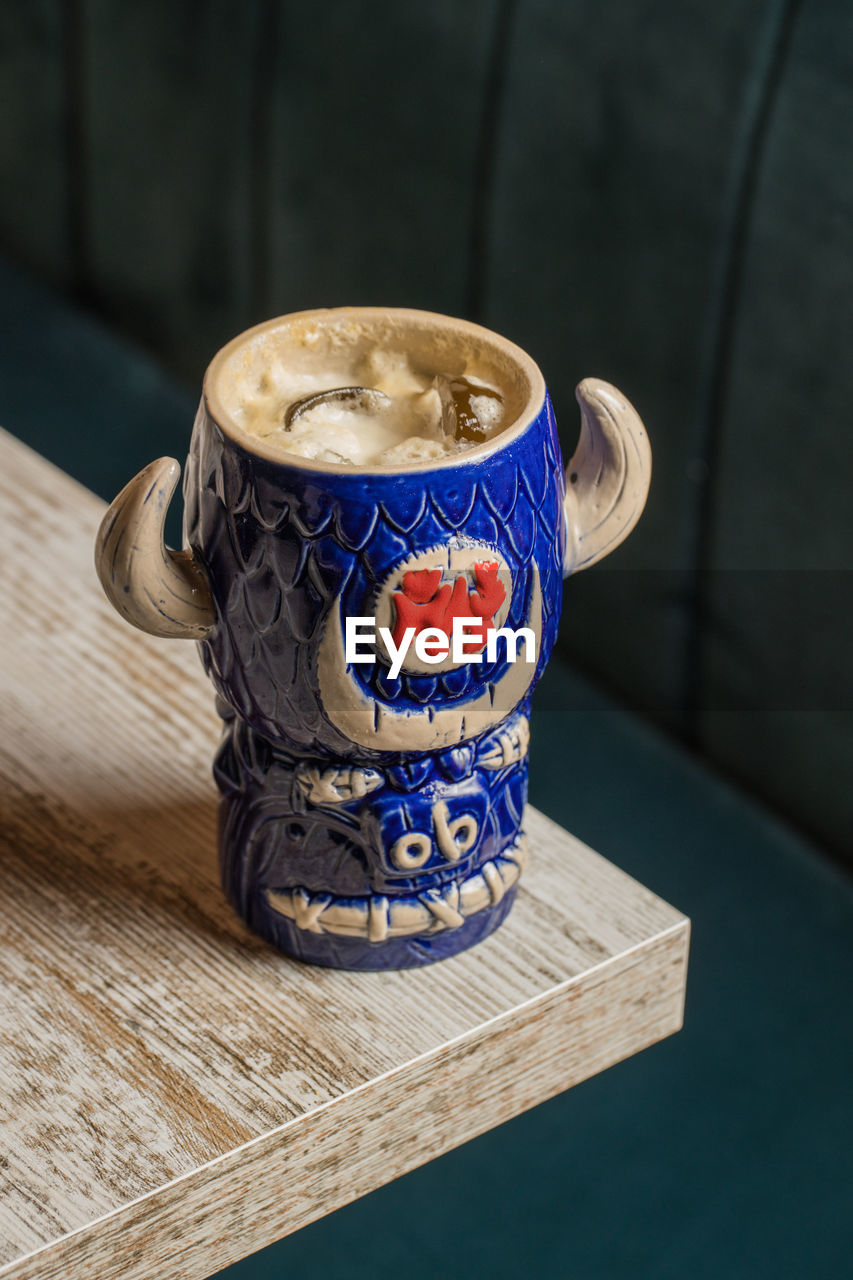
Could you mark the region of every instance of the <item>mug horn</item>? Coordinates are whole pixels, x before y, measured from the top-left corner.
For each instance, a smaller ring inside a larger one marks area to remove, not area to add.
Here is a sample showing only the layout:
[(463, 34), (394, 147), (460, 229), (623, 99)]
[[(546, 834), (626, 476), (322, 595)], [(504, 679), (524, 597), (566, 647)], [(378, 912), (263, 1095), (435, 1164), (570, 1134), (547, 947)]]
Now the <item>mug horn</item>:
[(566, 470), (566, 493), (564, 503), (566, 542), (563, 563), (564, 577), (589, 567), (613, 550), (625, 539), (639, 519), (645, 504), (651, 476), (651, 452), (647, 434), (641, 420), (631, 404), (614, 386), (602, 380), (587, 378), (578, 385), (576, 395), (581, 410), (582, 424), (578, 446)]
[(173, 458), (162, 458), (148, 465), (124, 488), (109, 507), (98, 531), (95, 552), (96, 571), (108, 598), (121, 616), (139, 629), (160, 637), (201, 639), (214, 627), (216, 615), (205, 572), (191, 551), (175, 551), (164, 546), (165, 517), (180, 474), (180, 464)]

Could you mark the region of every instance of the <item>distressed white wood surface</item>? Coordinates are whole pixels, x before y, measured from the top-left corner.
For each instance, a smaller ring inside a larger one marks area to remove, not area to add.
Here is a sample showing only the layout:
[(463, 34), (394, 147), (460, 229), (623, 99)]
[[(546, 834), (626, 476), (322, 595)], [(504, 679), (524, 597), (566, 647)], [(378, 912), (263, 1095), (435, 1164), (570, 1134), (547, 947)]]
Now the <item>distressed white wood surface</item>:
[(689, 925), (673, 909), (535, 811), (527, 812), (532, 859), (511, 917), (495, 936), (461, 956), (419, 971), (358, 975), (299, 966), (250, 935), (222, 898), (217, 879), (211, 758), (218, 732), (211, 694), (192, 643), (153, 640), (121, 623), (99, 591), (92, 562), (93, 538), (104, 504), (26, 448), (0, 432), (0, 607), (2, 611), (2, 887), (0, 891), (0, 1090), (3, 1126), (0, 1159), (0, 1279), (203, 1277), (677, 1030), (681, 1025)]

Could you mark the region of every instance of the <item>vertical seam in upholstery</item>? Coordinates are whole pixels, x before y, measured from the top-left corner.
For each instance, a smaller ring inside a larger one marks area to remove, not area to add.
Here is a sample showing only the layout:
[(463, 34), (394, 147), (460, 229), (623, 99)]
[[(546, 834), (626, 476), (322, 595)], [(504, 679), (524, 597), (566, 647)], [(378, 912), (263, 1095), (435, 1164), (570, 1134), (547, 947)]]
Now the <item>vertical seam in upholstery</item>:
[(700, 693), (707, 630), (710, 623), (710, 580), (723, 414), (728, 394), (732, 368), (733, 345), (754, 203), (765, 148), (801, 0), (775, 0), (757, 57), (751, 87), (744, 104), (735, 141), (709, 314), (694, 456), (703, 465), (697, 478), (692, 557), (693, 583), (689, 592), (682, 707), (685, 740), (695, 749), (700, 746)]
[(249, 243), (246, 261), (249, 265), (248, 301), (253, 324), (268, 316), (271, 310), (273, 294), (271, 282), (273, 248), (272, 243), (272, 213), (274, 162), (273, 112), (274, 92), (279, 40), (279, 0), (259, 0), (259, 11), (253, 61), (249, 109), (249, 212), (248, 225)]
[(61, 16), (64, 170), (65, 204), (64, 209), (65, 239), (71, 292), (82, 301), (87, 301), (92, 290), (89, 219), (91, 215), (87, 147), (87, 117), (85, 95), (84, 0), (62, 0)]
[(470, 213), (468, 256), (468, 281), (466, 293), (466, 315), (478, 322), (484, 319), (486, 299), (486, 280), (489, 262), (497, 150), (499, 141), (510, 45), (518, 0), (497, 0), (483, 91), (482, 109), (477, 136)]

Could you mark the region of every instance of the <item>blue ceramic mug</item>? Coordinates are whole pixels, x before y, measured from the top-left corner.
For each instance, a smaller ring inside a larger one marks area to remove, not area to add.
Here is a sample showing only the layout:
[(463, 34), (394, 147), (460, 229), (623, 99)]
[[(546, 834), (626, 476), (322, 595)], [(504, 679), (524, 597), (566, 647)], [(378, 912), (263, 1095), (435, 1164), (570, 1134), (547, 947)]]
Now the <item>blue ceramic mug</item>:
[[(184, 479), (186, 549), (174, 553), (163, 542), (163, 520), (180, 471), (172, 458), (151, 464), (114, 500), (100, 529), (96, 558), (105, 592), (125, 619), (156, 635), (194, 638), (217, 693), (225, 728), (213, 771), (221, 793), (220, 858), (224, 891), (250, 927), (289, 954), (311, 962), (353, 969), (403, 968), (450, 956), (491, 934), (511, 908), (527, 856), (522, 824), (527, 788), (530, 696), (556, 641), (564, 576), (595, 563), (627, 536), (643, 509), (650, 476), (649, 442), (637, 414), (615, 387), (589, 378), (578, 387), (582, 436), (564, 477), (552, 406), (538, 366), (517, 346), (479, 326), (435, 314), (398, 309), (346, 308), (284, 316), (243, 333), (218, 353), (207, 370)], [(272, 364), (307, 345), (319, 354), (366, 341), (411, 355), (435, 372), (473, 360), (502, 395), (507, 424), (496, 436), (447, 457), (400, 465), (360, 467), (287, 455), (244, 428), (235, 406)], [(379, 628), (396, 637), (408, 622), (446, 634), (447, 646), (421, 659), (409, 649), (396, 673)], [(460, 615), (477, 618), (453, 652), (450, 624)], [(358, 632), (363, 647), (348, 660), (346, 641)], [(503, 633), (496, 644), (483, 646), (487, 632)]]

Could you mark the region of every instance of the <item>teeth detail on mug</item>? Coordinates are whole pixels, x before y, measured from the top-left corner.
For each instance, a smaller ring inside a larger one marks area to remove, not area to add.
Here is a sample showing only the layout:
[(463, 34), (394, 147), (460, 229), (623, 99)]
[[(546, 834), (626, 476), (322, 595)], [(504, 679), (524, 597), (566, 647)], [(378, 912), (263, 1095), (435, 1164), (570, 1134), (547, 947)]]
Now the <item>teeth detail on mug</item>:
[(327, 893), (313, 894), (303, 888), (266, 891), (267, 902), (275, 911), (294, 922), (298, 928), (312, 932), (363, 938), (370, 941), (421, 934), (430, 935), (461, 926), (470, 916), (498, 904), (519, 879), (527, 864), (528, 852), (526, 836), (521, 832), (515, 842), (462, 881), (427, 890), (415, 895), (394, 897), (376, 895), (361, 899), (338, 897)]
[(295, 780), (306, 799), (315, 804), (343, 804), (365, 796), (383, 785), (382, 775), (376, 770), (358, 767), (331, 768), (322, 771), (315, 766), (300, 764), (295, 773)]
[(528, 754), (530, 735), (529, 722), (526, 716), (519, 716), (517, 721), (495, 735), (486, 752), (478, 757), (478, 764), (488, 770), (499, 770), (523, 759)]

